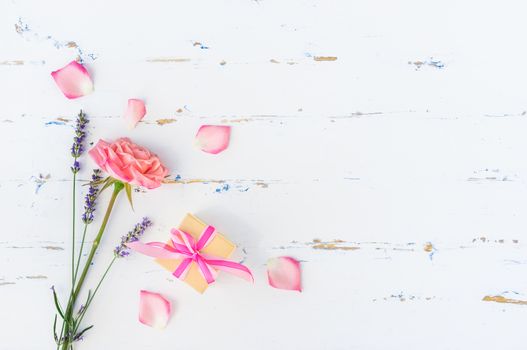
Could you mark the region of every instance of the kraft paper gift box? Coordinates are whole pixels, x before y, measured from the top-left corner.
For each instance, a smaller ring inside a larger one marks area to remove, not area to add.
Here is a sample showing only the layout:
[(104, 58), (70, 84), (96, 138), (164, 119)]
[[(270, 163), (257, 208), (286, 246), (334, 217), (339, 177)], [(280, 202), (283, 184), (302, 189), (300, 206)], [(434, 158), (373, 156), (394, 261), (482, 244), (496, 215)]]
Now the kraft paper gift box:
[[(223, 236), (220, 232), (216, 231), (215, 235), (207, 246), (200, 251), (223, 259), (228, 259), (235, 250), (237, 246)], [(197, 241), (207, 226), (208, 225), (193, 215), (188, 213), (181, 222), (178, 228), (194, 237)], [(202, 293), (208, 288), (208, 284), (203, 276), (200, 272), (196, 263), (193, 261), (183, 281), (200, 293)], [(155, 261), (168, 271), (174, 272), (183, 259), (156, 259)], [(166, 244), (173, 246), (172, 242), (170, 241)]]

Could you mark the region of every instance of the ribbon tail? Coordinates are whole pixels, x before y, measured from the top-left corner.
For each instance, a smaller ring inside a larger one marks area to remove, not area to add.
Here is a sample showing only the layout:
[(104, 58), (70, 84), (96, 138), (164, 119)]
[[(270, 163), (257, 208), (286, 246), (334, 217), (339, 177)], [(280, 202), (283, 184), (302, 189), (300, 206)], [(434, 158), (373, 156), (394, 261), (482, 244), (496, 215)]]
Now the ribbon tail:
[(214, 283), (215, 279), (211, 270), (208, 265), (207, 260), (197, 255), (196, 259), (196, 263), (197, 263), (201, 273), (207, 282), (209, 284)]
[(241, 264), (234, 262), (226, 260), (209, 260), (205, 260), (207, 264), (213, 266), (215, 269), (227, 272), (234, 275), (244, 279), (250, 282), (254, 282), (253, 276), (251, 272), (248, 268)]
[(144, 243), (136, 241), (137, 242), (126, 243), (126, 246), (135, 251), (144, 255), (155, 258), (164, 259), (181, 259), (184, 255), (178, 252), (172, 247), (166, 244), (160, 242), (156, 242)]

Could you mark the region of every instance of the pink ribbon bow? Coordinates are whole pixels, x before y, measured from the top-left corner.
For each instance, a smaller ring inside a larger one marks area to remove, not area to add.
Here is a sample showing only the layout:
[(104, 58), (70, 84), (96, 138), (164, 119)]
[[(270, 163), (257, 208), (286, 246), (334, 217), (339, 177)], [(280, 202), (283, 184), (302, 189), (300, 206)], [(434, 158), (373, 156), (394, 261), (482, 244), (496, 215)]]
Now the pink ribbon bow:
[(148, 256), (160, 259), (183, 259), (172, 275), (183, 280), (190, 267), (192, 262), (196, 262), (202, 275), (208, 284), (214, 283), (215, 279), (216, 270), (221, 270), (238, 276), (252, 282), (254, 281), (252, 274), (248, 268), (241, 264), (211, 256), (201, 252), (212, 240), (215, 234), (215, 228), (211, 226), (207, 226), (197, 241), (189, 234), (183, 231), (176, 229), (171, 229), (171, 239), (173, 247), (167, 244), (159, 242), (153, 242), (147, 243), (133, 242), (125, 244), (133, 250)]

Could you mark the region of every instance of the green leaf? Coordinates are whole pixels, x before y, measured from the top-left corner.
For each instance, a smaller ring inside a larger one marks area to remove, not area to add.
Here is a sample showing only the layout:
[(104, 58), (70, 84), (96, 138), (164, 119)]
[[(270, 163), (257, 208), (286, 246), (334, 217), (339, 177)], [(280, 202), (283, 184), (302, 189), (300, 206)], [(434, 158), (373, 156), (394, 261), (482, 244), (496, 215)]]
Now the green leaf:
[(53, 287), (52, 289), (54, 300), (55, 306), (57, 310), (57, 311), (63, 320), (65, 319), (64, 314), (61, 307), (59, 302), (58, 299), (57, 295)]
[(58, 335), (57, 336), (56, 330), (57, 316), (56, 314), (54, 318), (53, 329), (53, 333), (55, 341), (57, 344), (58, 346), (59, 342)]
[(132, 187), (129, 183), (125, 183), (124, 185), (127, 197), (132, 209), (133, 210), (134, 210), (132, 198)]
[(111, 177), (107, 177), (106, 180), (101, 184), (104, 184), (100, 190), (99, 189), (99, 194), (103, 192), (105, 189), (109, 187), (117, 181), (117, 180)]
[(91, 325), (87, 327), (75, 335), (74, 338), (76, 340), (80, 340), (80, 339), (86, 331), (87, 331), (92, 328), (93, 328), (93, 325)]

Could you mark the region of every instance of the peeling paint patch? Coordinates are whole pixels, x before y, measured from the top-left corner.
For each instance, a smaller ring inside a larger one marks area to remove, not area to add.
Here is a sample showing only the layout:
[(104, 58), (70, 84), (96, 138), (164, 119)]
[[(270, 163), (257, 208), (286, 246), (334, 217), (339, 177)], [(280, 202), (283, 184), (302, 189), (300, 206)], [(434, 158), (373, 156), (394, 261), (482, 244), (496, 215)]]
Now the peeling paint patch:
[(219, 193), (228, 192), (230, 190), (230, 186), (229, 184), (225, 184), (215, 189), (215, 193)]
[[(298, 64), (298, 62), (290, 60), (291, 61), (286, 61), (285, 64), (290, 65), (294, 65)], [(280, 64), (281, 62), (275, 59), (270, 59), (270, 61), (268, 62), (275, 64)]]
[(56, 120), (57, 121), (50, 121), (45, 123), (45, 126), (51, 126), (58, 125), (56, 126), (65, 125), (65, 122), (64, 121), (60, 121)]
[(76, 42), (69, 40), (64, 41), (56, 39), (50, 35), (42, 35), (33, 31), (28, 24), (24, 22), (21, 16), (15, 24), (15, 31), (22, 37), (28, 41), (46, 42), (50, 42), (56, 49), (69, 49), (73, 50), (77, 55), (77, 59), (80, 63), (84, 63), (86, 61), (93, 61), (97, 59), (97, 55), (94, 53), (88, 53), (83, 50)]
[(38, 194), (43, 185), (50, 180), (51, 176), (50, 174), (45, 175), (41, 174), (39, 174), (38, 177), (33, 176), (32, 179), (33, 181), (36, 185), (35, 194)]
[(25, 33), (30, 31), (30, 29), (28, 25), (22, 21), (22, 18), (19, 18), (17, 23), (15, 23), (15, 30), (19, 35), (23, 35)]
[(222, 193), (227, 192), (233, 189), (234, 189), (239, 192), (246, 192), (251, 188), (248, 186), (246, 186), (242, 184), (237, 184), (233, 186), (226, 183), (221, 186), (217, 187), (214, 192), (217, 193)]
[(56, 120), (62, 122), (66, 123), (70, 122), (70, 119), (65, 118), (61, 117), (57, 117), (59, 118), (56, 118)]
[(154, 58), (148, 59), (145, 61), (152, 63), (174, 63), (189, 62), (192, 60), (189, 58), (180, 58), (174, 57), (172, 58), (169, 57), (165, 58)]
[(22, 60), (8, 60), (4, 61), (0, 61), (0, 65), (15, 66), (19, 66), (24, 65), (25, 62)]
[(484, 117), (494, 118), (498, 118), (515, 117), (524, 117), (527, 115), (527, 111), (523, 111), (520, 113), (513, 113), (495, 114), (485, 114)]
[(209, 47), (200, 42), (197, 41), (193, 43), (194, 48), (195, 47), (198, 47), (203, 50), (208, 50), (209, 48)]
[(401, 302), (412, 301), (421, 301), (419, 300), (430, 301), (436, 299), (436, 297), (434, 296), (425, 296), (427, 297), (413, 295), (401, 292), (398, 294), (393, 294), (387, 297), (384, 297), (380, 299), (374, 299), (371, 301), (375, 302), (379, 300), (388, 301), (393, 301), (393, 300)]
[(467, 181), (474, 182), (493, 182), (514, 181), (511, 179), (506, 175), (501, 177), (500, 173), (500, 169), (491, 169), (485, 168), (487, 169), (482, 169), (474, 171), (473, 172), (473, 176), (468, 178), (467, 177)]
[(156, 122), (158, 125), (162, 126), (164, 125), (173, 123), (177, 121), (176, 119), (172, 118), (166, 118), (162, 119), (157, 119)]
[(480, 236), (482, 237), (477, 237), (472, 239), (472, 243), (476, 243), (483, 244), (483, 243), (488, 244), (507, 244), (509, 243), (516, 244), (520, 243), (518, 239), (507, 240), (503, 239), (490, 239), (484, 236)]
[(59, 251), (64, 250), (64, 248), (57, 246), (42, 246), (43, 249), (50, 250)]
[(260, 180), (229, 179), (220, 180), (218, 179), (202, 179), (198, 178), (194, 179), (182, 179), (181, 175), (176, 175), (174, 179), (166, 178), (162, 183), (171, 184), (218, 184), (222, 185), (215, 189), (215, 192), (225, 192), (233, 188), (237, 189), (241, 192), (247, 192), (252, 185), (257, 186), (261, 188), (267, 188), (269, 184)]
[(199, 183), (203, 184), (216, 183), (225, 183), (225, 180), (204, 179), (192, 179), (182, 180), (180, 175), (177, 175), (175, 179), (173, 180), (169, 179), (165, 179), (162, 183), (185, 184), (194, 184)]
[(433, 260), (434, 255), (437, 250), (431, 242), (427, 242), (424, 246), (424, 248), (423, 248), (425, 252), (429, 253), (428, 255), (430, 260)]
[(527, 305), (527, 301), (523, 300), (508, 298), (500, 295), (497, 295), (493, 296), (486, 296), (481, 300), (483, 301), (500, 303), (504, 303), (520, 305)]
[(252, 118), (240, 118), (236, 119), (223, 119), (222, 118), (221, 123), (238, 123), (249, 122), (253, 120)]
[(346, 242), (342, 240), (335, 240), (328, 242), (323, 242), (319, 239), (314, 239), (312, 243), (309, 244), (311, 244), (313, 249), (322, 250), (338, 250), (349, 251), (356, 250), (360, 249), (360, 247), (354, 246), (344, 246), (341, 244)]
[(46, 279), (49, 277), (42, 275), (34, 275), (30, 276), (25, 276), (26, 279)]
[(337, 57), (335, 56), (315, 56), (313, 57), (314, 61), (320, 61), (318, 62), (324, 61), (328, 62), (329, 61), (336, 61), (337, 59)]
[(409, 61), (408, 64), (414, 66), (416, 71), (421, 69), (424, 66), (428, 66), (433, 67), (438, 69), (442, 69), (446, 66), (445, 65), (442, 61), (433, 59), (433, 58), (428, 59), (430, 60), (419, 61), (421, 60), (415, 61)]
[(339, 119), (359, 118), (366, 117), (371, 117), (380, 116), (386, 114), (383, 112), (364, 112), (358, 111), (352, 113), (348, 115), (336, 116), (330, 116), (331, 121), (333, 121)]
[(0, 286), (10, 285), (14, 285), (16, 283), (12, 282), (0, 282)]

